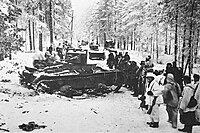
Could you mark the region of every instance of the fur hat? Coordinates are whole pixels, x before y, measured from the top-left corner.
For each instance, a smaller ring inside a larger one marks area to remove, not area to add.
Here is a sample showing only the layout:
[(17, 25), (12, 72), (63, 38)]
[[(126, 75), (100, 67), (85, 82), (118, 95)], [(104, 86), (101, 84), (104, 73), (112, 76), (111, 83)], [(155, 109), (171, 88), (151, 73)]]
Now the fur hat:
[(152, 73), (148, 72), (150, 73), (147, 73), (146, 77), (148, 78), (149, 77), (153, 77), (155, 80), (156, 75)]

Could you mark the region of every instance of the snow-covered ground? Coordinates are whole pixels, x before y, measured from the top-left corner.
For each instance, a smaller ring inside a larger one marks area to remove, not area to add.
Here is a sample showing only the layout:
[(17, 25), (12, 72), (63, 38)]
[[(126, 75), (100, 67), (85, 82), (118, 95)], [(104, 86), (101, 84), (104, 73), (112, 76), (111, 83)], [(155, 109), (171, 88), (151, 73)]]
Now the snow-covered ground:
[[(53, 95), (47, 94), (42, 94), (36, 95), (34, 91), (23, 87), (19, 85), (19, 81), (17, 72), (23, 69), (24, 65), (31, 61), (31, 54), (25, 53), (27, 54), (22, 53), (12, 57), (14, 57), (14, 59), (10, 61), (6, 59), (6, 60), (0, 62), (0, 81), (11, 81), (9, 82), (0, 82), (0, 129), (5, 129), (12, 133), (26, 132), (21, 130), (18, 126), (24, 123), (25, 124), (32, 121), (39, 125), (44, 125), (48, 127), (32, 130), (33, 133), (80, 133), (129, 133), (167, 133), (169, 132), (174, 133), (178, 133), (178, 129), (173, 129), (167, 121), (167, 116), (164, 105), (161, 105), (160, 110), (160, 127), (157, 129), (153, 129), (149, 127), (146, 123), (148, 120), (148, 116), (140, 109), (138, 109), (140, 101), (136, 98), (132, 96), (130, 91), (122, 87), (120, 93), (111, 93), (104, 97), (91, 98), (83, 99), (75, 99), (68, 98), (54, 94)], [(199, 133), (200, 127), (194, 127), (194, 133)], [(181, 128), (184, 126), (178, 122), (178, 127)], [(134, 59), (143, 58), (135, 55)], [(8, 132), (6, 131), (0, 130), (0, 132)]]

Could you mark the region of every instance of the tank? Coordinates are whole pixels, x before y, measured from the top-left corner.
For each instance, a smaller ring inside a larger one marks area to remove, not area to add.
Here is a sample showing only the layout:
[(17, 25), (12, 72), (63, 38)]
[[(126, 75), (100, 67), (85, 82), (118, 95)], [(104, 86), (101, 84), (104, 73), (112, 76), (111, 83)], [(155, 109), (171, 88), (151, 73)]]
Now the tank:
[(38, 90), (39, 88), (48, 93), (54, 93), (54, 92), (62, 90), (63, 88), (67, 89), (71, 89), (84, 93), (87, 89), (91, 89), (95, 90), (99, 88), (98, 86), (101, 84), (108, 86), (112, 86), (113, 85), (117, 87), (112, 91), (118, 91), (121, 87), (123, 83), (123, 75), (121, 71), (119, 70), (106, 70), (101, 67), (100, 67), (95, 64), (87, 64), (87, 54), (81, 51), (74, 51), (74, 53), (70, 52), (66, 55), (65, 62), (63, 62), (59, 64), (48, 66), (44, 68), (40, 69), (36, 68), (25, 67), (25, 70), (22, 71), (22, 73), (19, 73), (20, 77), (20, 83), (25, 86), (31, 88)]

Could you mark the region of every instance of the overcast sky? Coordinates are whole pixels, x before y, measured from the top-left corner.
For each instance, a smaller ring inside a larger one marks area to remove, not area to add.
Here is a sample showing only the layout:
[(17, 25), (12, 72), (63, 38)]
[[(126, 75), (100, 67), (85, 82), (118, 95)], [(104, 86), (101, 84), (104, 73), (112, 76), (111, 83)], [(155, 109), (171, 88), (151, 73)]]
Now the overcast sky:
[(94, 3), (96, 3), (100, 0), (71, 0), (72, 6), (73, 11), (74, 9), (74, 25), (73, 29), (74, 33), (74, 41), (76, 41), (79, 37), (77, 39), (77, 36), (81, 36), (81, 31), (83, 31), (84, 25), (83, 26), (84, 22), (82, 21), (86, 20), (83, 18), (86, 17), (88, 12), (88, 8), (92, 8), (90, 7), (96, 4)]
[(88, 7), (89, 7), (93, 4), (99, 0), (71, 0), (72, 4), (72, 7), (74, 11), (74, 15), (78, 16), (84, 13)]

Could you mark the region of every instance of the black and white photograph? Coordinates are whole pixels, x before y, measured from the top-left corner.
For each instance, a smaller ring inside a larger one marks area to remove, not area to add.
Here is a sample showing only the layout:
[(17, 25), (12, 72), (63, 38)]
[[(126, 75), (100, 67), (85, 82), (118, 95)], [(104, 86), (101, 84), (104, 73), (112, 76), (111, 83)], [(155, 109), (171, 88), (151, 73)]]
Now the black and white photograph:
[(24, 133), (28, 132), (33, 133), (200, 133), (200, 0), (0, 0), (0, 133)]

